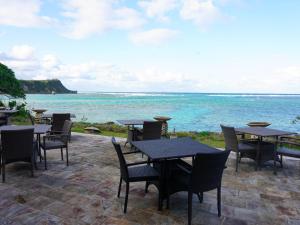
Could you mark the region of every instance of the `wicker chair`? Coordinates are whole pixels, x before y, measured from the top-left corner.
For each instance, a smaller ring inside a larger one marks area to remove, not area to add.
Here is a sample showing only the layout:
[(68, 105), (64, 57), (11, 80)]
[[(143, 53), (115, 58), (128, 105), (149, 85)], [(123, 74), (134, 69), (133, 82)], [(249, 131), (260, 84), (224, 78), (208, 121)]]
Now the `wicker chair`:
[(257, 142), (255, 141), (244, 141), (240, 143), (238, 141), (234, 127), (230, 127), (222, 125), (220, 125), (224, 136), (225, 142), (225, 148), (226, 150), (230, 150), (236, 152), (236, 172), (238, 172), (238, 163), (240, 162), (242, 157), (249, 158), (255, 160), (256, 160), (257, 148)]
[(4, 113), (0, 113), (0, 126), (7, 125), (8, 123), (8, 118)]
[(171, 194), (182, 191), (188, 191), (188, 224), (191, 225), (192, 211), (192, 200), (193, 194), (197, 194), (197, 195), (201, 204), (203, 200), (203, 193), (212, 190), (217, 189), (217, 200), (218, 216), (221, 217), (221, 186), (223, 171), (230, 152), (231, 151), (221, 151), (217, 153), (202, 153), (196, 155), (193, 161), (193, 167), (185, 162), (185, 165), (177, 164), (178, 170), (173, 169), (172, 173), (168, 181), (168, 201)]
[[(117, 153), (120, 165), (120, 179), (118, 191), (118, 198), (120, 197), (121, 187), (123, 179), (126, 183), (126, 191), (124, 207), (124, 213), (126, 213), (127, 209), (128, 196), (129, 192), (129, 183), (132, 182), (152, 181), (160, 179), (159, 178), (159, 174), (154, 168), (149, 165), (149, 161), (144, 161), (133, 163), (127, 163), (124, 156), (125, 153), (122, 153), (121, 147), (120, 144), (116, 143), (116, 141), (114, 137), (112, 139), (112, 143)], [(131, 153), (133, 152), (129, 152), (129, 154)], [(159, 191), (159, 186), (158, 189)]]
[(70, 113), (54, 113), (52, 119), (52, 124), (51, 133), (53, 134), (62, 133), (62, 131), (64, 124), (65, 120), (69, 120), (70, 122)]
[(150, 140), (159, 139), (161, 138), (162, 126), (162, 122), (158, 121), (145, 121), (143, 125), (143, 129), (142, 131), (138, 130), (136, 130), (137, 132), (135, 140)]
[(2, 182), (5, 182), (5, 165), (11, 163), (20, 161), (27, 162), (31, 164), (31, 173), (32, 177), (34, 174), (33, 172), (35, 160), (34, 159), (34, 148), (33, 141), (34, 129), (26, 129), (12, 130), (4, 131), (6, 130), (1, 131), (1, 143), (2, 147), (0, 151), (0, 175), (2, 172)]
[(63, 148), (67, 149), (66, 150), (66, 162), (67, 166), (69, 165), (68, 150), (68, 142), (70, 133), (72, 126), (72, 122), (68, 120), (65, 120), (64, 123), (61, 133), (57, 134), (49, 135), (47, 135), (43, 137), (43, 141), (40, 145), (40, 146), (44, 151), (44, 158), (45, 170), (47, 170), (47, 162), (46, 151), (49, 150), (56, 149), (60, 149), (61, 151), (61, 160), (63, 160)]
[[(286, 156), (296, 158), (300, 158), (300, 150), (299, 152), (300, 144), (300, 139), (292, 136), (284, 136), (280, 138), (279, 145), (276, 152), (280, 157), (280, 163), (282, 168), (283, 166), (283, 156)], [(299, 149), (296, 149), (297, 148)]]

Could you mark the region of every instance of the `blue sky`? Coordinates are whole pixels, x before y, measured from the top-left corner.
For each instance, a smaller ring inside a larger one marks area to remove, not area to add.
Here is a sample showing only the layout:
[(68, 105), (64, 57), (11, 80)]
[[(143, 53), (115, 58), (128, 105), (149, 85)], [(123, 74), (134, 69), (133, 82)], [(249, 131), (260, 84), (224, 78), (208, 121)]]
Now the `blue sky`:
[(299, 27), (300, 17), (300, 1), (296, 0), (142, 0), (135, 1), (117, 0), (26, 0), (0, 0), (0, 61), (12, 68), (19, 79), (61, 79), (68, 88), (80, 91), (143, 91), (196, 92), (291, 93), (300, 93), (300, 31)]

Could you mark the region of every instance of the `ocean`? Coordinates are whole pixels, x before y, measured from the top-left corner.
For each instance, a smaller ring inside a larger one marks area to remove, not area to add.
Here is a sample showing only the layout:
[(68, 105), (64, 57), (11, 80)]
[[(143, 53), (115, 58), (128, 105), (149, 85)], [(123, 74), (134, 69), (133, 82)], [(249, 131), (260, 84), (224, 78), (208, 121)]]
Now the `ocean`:
[(253, 121), (265, 121), (271, 123), (270, 128), (279, 129), (296, 132), (300, 132), (300, 123), (291, 123), (295, 118), (300, 115), (300, 95), (260, 94), (217, 94), (183, 93), (81, 93), (77, 94), (59, 94), (55, 95), (33, 94), (28, 94), (26, 97), (29, 109), (36, 108), (44, 108), (48, 110), (47, 113), (58, 112), (70, 112), (76, 115), (75, 121), (102, 122), (106, 122), (111, 121), (115, 122), (119, 119), (151, 119), (155, 116), (167, 116), (172, 118), (169, 122), (169, 129), (179, 131), (220, 131), (220, 124), (231, 125), (237, 127), (246, 126), (247, 123)]

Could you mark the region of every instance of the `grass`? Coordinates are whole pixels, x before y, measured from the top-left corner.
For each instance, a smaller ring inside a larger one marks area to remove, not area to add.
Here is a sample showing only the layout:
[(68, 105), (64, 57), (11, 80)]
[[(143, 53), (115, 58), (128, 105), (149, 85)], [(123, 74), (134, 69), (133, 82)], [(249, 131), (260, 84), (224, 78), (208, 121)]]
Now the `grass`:
[[(84, 128), (89, 127), (95, 127), (99, 129), (100, 131), (100, 135), (108, 136), (112, 136), (126, 138), (127, 136), (127, 127), (115, 124), (114, 122), (100, 123), (78, 122), (74, 122), (73, 124), (72, 131), (74, 132), (85, 133), (85, 132)], [(218, 133), (203, 131), (205, 132), (176, 132), (176, 136), (179, 137), (190, 137), (202, 143), (215, 147), (219, 148), (223, 148), (224, 146), (224, 140), (222, 135)], [(21, 125), (27, 125), (31, 124), (29, 118), (19, 115), (20, 116), (15, 116), (11, 117), (11, 120), (12, 124)]]

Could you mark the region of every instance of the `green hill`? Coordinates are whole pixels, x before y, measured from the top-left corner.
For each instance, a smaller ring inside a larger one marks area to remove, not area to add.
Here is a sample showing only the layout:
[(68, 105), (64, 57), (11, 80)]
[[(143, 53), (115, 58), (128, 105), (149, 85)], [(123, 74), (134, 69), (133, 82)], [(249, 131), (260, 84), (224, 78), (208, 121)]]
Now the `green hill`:
[(78, 92), (69, 90), (62, 84), (60, 80), (56, 79), (52, 79), (50, 80), (19, 80), (21, 85), (21, 86), (26, 94), (67, 94), (75, 94)]

